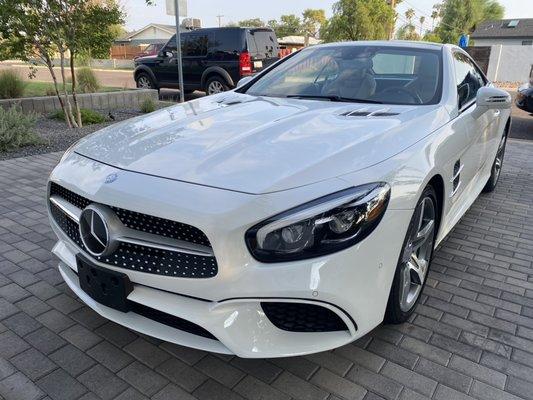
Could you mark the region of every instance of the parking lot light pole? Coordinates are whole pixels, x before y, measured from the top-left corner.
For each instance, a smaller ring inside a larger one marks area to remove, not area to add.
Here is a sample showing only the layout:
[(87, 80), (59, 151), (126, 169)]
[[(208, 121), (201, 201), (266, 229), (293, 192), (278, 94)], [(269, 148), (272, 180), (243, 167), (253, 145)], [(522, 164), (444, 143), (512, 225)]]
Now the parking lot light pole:
[(179, 7), (179, 0), (174, 0), (175, 9), (176, 31), (176, 48), (177, 46), (176, 53), (177, 59), (178, 75), (180, 95), (180, 103), (183, 103), (185, 101), (184, 96), (184, 91), (185, 93), (183, 78), (182, 59), (181, 38), (180, 33), (180, 29), (179, 14), (180, 16)]

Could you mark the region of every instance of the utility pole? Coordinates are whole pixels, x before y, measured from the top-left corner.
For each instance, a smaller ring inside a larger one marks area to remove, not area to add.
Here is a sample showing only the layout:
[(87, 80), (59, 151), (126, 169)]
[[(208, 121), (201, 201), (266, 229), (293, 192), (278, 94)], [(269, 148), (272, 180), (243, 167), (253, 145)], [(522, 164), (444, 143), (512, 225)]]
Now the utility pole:
[[(390, 28), (389, 35), (389, 40), (392, 40), (394, 35), (394, 31), (396, 19), (396, 16)], [(394, 13), (395, 13), (396, 0), (389, 0), (390, 2), (391, 7)]]
[(185, 101), (184, 94), (185, 90), (184, 89), (183, 75), (182, 62), (181, 39), (180, 33), (179, 8), (179, 0), (174, 0), (175, 10), (176, 32), (176, 44), (177, 48), (176, 51), (178, 72), (178, 76), (180, 95), (180, 103), (183, 103)]
[(224, 16), (225, 15), (219, 15), (215, 16), (218, 18), (218, 26), (220, 27), (222, 26), (221, 21)]

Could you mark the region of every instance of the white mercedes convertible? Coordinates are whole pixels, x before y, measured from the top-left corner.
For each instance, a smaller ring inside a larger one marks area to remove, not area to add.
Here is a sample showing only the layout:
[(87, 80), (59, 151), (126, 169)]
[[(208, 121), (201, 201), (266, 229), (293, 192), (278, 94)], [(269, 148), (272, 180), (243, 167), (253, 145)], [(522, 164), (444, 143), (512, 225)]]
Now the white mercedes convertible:
[(68, 150), (50, 176), (48, 195), (49, 220), (59, 240), (52, 251), (59, 257), (59, 271), (70, 288), (90, 307), (106, 318), (142, 333), (185, 346), (244, 357), (276, 357), (301, 355), (335, 348), (361, 337), (383, 322), (402, 323), (413, 313), (427, 278), (434, 250), (482, 192), (494, 191), (500, 175), (510, 123), (511, 95), (494, 87), (467, 53), (456, 46), (392, 41), (330, 44), (305, 49), (282, 60), (257, 76), (247, 77), (232, 91), (199, 99), (113, 125), (83, 139)]

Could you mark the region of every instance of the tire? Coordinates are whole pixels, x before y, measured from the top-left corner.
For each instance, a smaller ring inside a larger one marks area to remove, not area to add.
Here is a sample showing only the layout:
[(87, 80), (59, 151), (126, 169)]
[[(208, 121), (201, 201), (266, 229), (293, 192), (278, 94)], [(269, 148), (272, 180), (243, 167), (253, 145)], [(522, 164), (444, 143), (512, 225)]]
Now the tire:
[(230, 89), (226, 81), (221, 76), (217, 75), (208, 79), (205, 86), (205, 91), (207, 95), (211, 95), (219, 93), (224, 92)]
[(137, 88), (150, 89), (157, 89), (157, 86), (152, 79), (147, 73), (143, 72), (142, 72), (137, 75), (136, 80), (136, 84)]
[(439, 217), (435, 191), (432, 186), (426, 186), (418, 202), (410, 222), (399, 259), (389, 297), (385, 318), (386, 323), (399, 324), (407, 321), (415, 309), (426, 282), (433, 254), (435, 240)]
[(483, 189), (483, 193), (489, 193), (494, 191), (497, 185), (501, 172), (503, 165), (504, 158), (507, 139), (507, 131), (503, 136), (500, 142), (496, 156), (492, 166), (491, 173), (488, 181)]

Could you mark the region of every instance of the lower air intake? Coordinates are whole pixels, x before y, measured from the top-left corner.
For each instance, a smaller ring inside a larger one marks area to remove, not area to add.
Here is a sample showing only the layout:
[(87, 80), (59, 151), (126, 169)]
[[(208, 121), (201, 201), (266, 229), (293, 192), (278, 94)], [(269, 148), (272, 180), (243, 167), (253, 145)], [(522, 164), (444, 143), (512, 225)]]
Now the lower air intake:
[(261, 306), (266, 315), (273, 325), (282, 330), (294, 332), (322, 332), (341, 331), (348, 330), (348, 328), (342, 319), (335, 313), (329, 309), (321, 306), (304, 303), (278, 302), (262, 302)]

